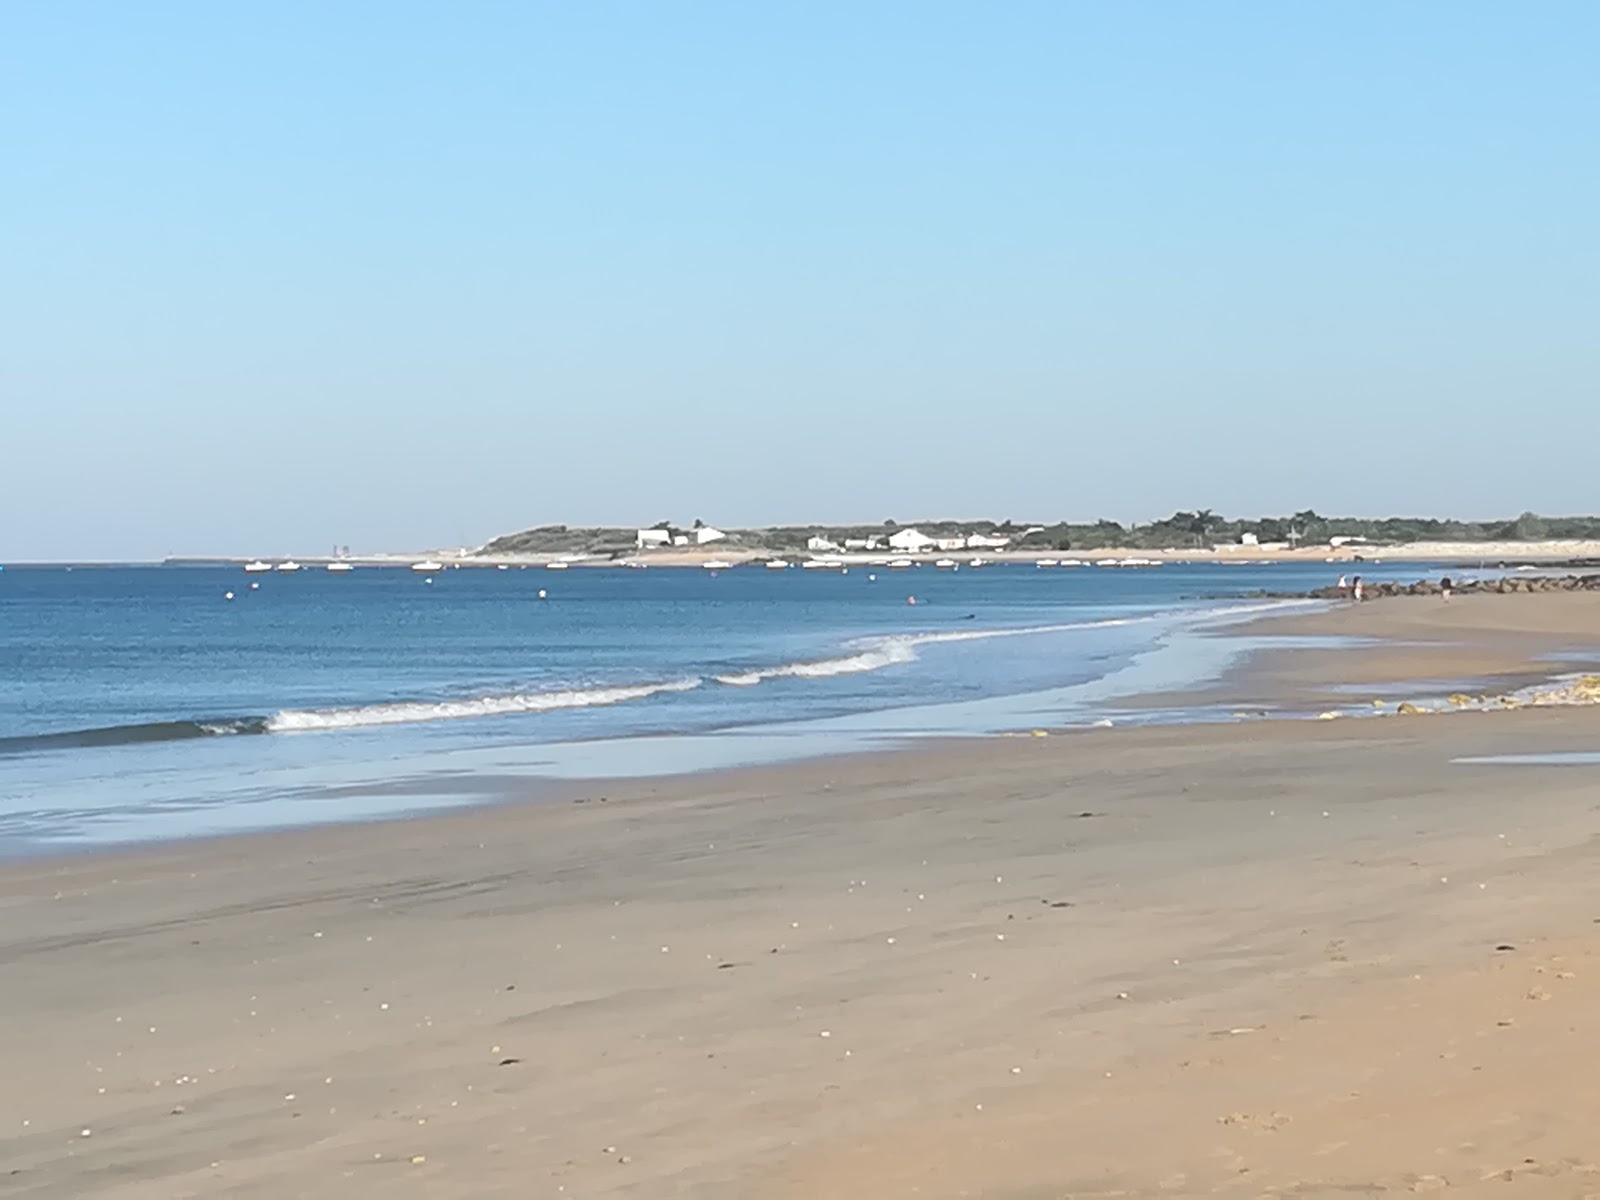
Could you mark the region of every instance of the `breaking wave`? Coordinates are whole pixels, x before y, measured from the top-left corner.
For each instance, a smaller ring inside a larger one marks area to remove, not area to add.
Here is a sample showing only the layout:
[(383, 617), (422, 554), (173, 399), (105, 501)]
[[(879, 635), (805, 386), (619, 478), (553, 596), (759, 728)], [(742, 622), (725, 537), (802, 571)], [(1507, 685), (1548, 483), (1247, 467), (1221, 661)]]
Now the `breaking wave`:
[(266, 718), (266, 731), (271, 733), (340, 729), (539, 712), (620, 704), (661, 694), (691, 691), (703, 682), (697, 677), (667, 683), (523, 693), (431, 702), (410, 701), (314, 710), (284, 710)]

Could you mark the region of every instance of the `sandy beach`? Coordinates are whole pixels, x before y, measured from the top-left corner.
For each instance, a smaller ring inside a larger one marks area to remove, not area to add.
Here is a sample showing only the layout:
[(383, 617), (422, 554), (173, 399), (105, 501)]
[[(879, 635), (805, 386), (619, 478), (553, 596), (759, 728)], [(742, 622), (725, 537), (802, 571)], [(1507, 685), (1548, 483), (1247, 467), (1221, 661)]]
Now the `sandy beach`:
[[(549, 799), (421, 819), (181, 844), (0, 867), (0, 1193), (9, 1197), (864, 1197), (1097, 1197), (1600, 1196), (1594, 1056), (1600, 1047), (1600, 903), (1595, 897), (1600, 765), (1498, 766), (1455, 761), (1499, 754), (1600, 750), (1600, 708), (1317, 721), (1284, 720), (1011, 737), (687, 778), (579, 787)], [(1277, 623), (1280, 634), (1388, 639), (1367, 649), (1270, 651), (1222, 684), (1237, 695), (1312, 703), (1370, 683), (1537, 678), (1600, 654), (1594, 596), (1400, 598)]]

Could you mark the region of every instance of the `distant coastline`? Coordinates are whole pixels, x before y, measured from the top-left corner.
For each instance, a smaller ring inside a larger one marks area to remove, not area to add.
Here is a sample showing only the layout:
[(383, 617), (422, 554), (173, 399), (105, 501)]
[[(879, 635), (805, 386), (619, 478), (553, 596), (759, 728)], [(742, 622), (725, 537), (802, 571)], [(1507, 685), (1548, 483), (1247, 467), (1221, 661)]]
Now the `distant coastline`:
[[(497, 553), (467, 549), (390, 552), (339, 557), (309, 556), (294, 558), (304, 569), (323, 569), (335, 562), (361, 568), (416, 569), (419, 563), (436, 562), (439, 569), (523, 569), (760, 568), (778, 560), (800, 570), (808, 563), (825, 567), (929, 567), (945, 562), (956, 568), (1008, 564), (1059, 566), (1148, 568), (1166, 563), (1209, 563), (1231, 565), (1279, 563), (1444, 562), (1467, 566), (1600, 566), (1599, 541), (1490, 542), (1486, 543), (1436, 542), (1332, 547), (1325, 545), (1285, 549), (1250, 546), (1152, 550), (1130, 547), (1111, 547), (1071, 554), (1016, 550), (990, 550), (979, 553), (935, 551), (895, 553), (857, 551), (776, 555), (769, 551), (701, 547), (632, 552), (624, 556), (548, 553)], [(255, 556), (176, 556), (161, 560), (165, 566), (243, 566)], [(86, 567), (123, 564), (80, 564)]]
[(332, 554), (293, 557), (179, 556), (163, 560), (172, 564), (256, 563), (261, 570), (352, 566), (459, 567), (734, 567), (753, 563), (794, 566), (915, 565), (973, 566), (1007, 562), (1049, 565), (1157, 565), (1163, 562), (1447, 561), (1471, 565), (1595, 565), (1600, 562), (1600, 516), (1544, 517), (1529, 512), (1506, 520), (1464, 522), (1451, 519), (1324, 517), (1309, 509), (1284, 517), (1229, 519), (1207, 510), (1181, 511), (1163, 520), (1127, 526), (1103, 518), (1092, 523), (941, 520), (843, 525), (813, 524), (719, 529), (698, 520), (684, 526), (665, 521), (642, 527), (543, 525), (497, 536), (481, 545), (351, 554), (347, 547)]

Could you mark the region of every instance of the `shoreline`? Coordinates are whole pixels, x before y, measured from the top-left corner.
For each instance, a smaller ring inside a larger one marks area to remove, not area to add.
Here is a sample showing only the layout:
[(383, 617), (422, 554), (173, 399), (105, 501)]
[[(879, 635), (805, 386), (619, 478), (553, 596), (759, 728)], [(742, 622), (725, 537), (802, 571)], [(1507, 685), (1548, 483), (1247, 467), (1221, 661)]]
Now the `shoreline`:
[[(1435, 596), (1390, 595), (1357, 606), (1301, 601), (1302, 610), (1224, 613), (1177, 625), (1117, 670), (1083, 684), (937, 704), (869, 710), (839, 716), (524, 744), (519, 748), (527, 762), (489, 767), (470, 749), (419, 758), (414, 771), (327, 786), (327, 804), (349, 795), (396, 800), (330, 818), (316, 813), (317, 788), (297, 796), (303, 810), (230, 829), (203, 820), (193, 829), (173, 832), (136, 830), (90, 838), (18, 834), (16, 849), (0, 855), (0, 865), (71, 860), (132, 850), (306, 831), (422, 821), (521, 804), (543, 805), (624, 788), (639, 780), (665, 787), (751, 770), (875, 757), (923, 755), (942, 745), (977, 745), (1018, 737), (1068, 737), (1105, 729), (1177, 728), (1344, 719), (1359, 721), (1507, 709), (1600, 705), (1600, 650), (1573, 652), (1570, 639), (1587, 635), (1593, 602), (1581, 593), (1503, 594), (1484, 592), (1446, 605)], [(1433, 626), (1444, 617), (1460, 621), (1474, 610), (1493, 613), (1487, 626), (1466, 632), (1491, 635), (1470, 650)], [(1196, 680), (1175, 690), (1157, 681), (1175, 672)], [(1179, 666), (1151, 669), (1176, 653)]]

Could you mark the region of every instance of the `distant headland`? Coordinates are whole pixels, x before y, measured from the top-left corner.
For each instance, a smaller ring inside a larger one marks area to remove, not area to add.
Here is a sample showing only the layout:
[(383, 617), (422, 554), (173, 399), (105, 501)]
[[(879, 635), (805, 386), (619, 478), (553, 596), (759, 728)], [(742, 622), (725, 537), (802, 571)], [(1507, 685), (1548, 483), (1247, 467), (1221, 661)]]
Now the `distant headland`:
[(1267, 551), (1360, 544), (1391, 546), (1415, 543), (1485, 543), (1600, 542), (1600, 517), (1543, 517), (1529, 512), (1508, 520), (1479, 521), (1410, 517), (1369, 518), (1325, 517), (1309, 509), (1285, 517), (1229, 518), (1204, 509), (1178, 512), (1162, 520), (1125, 526), (1117, 521), (1026, 523), (1009, 520), (926, 520), (902, 524), (893, 520), (867, 525), (801, 525), (719, 529), (698, 520), (682, 527), (666, 520), (645, 528), (539, 526), (496, 537), (473, 552), (482, 555), (569, 554), (628, 556), (640, 550), (689, 549), (716, 544), (718, 549), (773, 553), (965, 550), (1022, 552), (1135, 550), (1204, 551), (1242, 546)]
[[(860, 563), (966, 566), (1011, 561), (1059, 564), (1153, 565), (1167, 561), (1360, 561), (1380, 556), (1388, 559), (1487, 562), (1564, 562), (1587, 565), (1600, 557), (1600, 516), (1546, 517), (1528, 511), (1514, 518), (1478, 521), (1425, 517), (1329, 517), (1308, 509), (1285, 516), (1233, 519), (1203, 508), (1146, 523), (989, 520), (889, 520), (868, 524), (807, 524), (755, 527), (718, 527), (699, 519), (685, 524), (665, 520), (642, 526), (539, 525), (498, 536), (479, 546), (360, 554), (307, 555), (298, 561), (306, 566), (403, 565), (422, 570), (459, 566), (647, 567), (652, 566), (727, 567), (756, 563), (768, 566), (839, 567)], [(253, 569), (295, 569), (298, 563), (251, 561)], [(168, 562), (245, 561), (185, 558)]]

